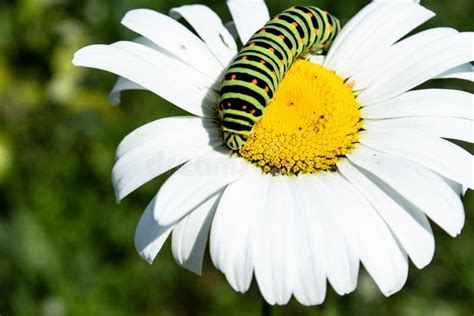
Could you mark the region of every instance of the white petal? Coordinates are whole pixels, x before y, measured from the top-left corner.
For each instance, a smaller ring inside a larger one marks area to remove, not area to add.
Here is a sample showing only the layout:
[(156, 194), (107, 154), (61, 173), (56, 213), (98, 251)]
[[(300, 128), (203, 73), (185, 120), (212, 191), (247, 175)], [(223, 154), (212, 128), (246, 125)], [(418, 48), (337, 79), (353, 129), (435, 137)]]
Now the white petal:
[(250, 37), (262, 27), (270, 20), (269, 12), (264, 0), (227, 0), (227, 4), (231, 13), (242, 43), (246, 44)]
[[(458, 33), (447, 37), (440, 41), (435, 41), (428, 45), (419, 46), (417, 40), (413, 40), (409, 38), (395, 45), (384, 58), (391, 61), (389, 67), (381, 69), (382, 73), (378, 77), (368, 88), (360, 93), (357, 99), (362, 104), (366, 105), (383, 101), (399, 95), (417, 86), (447, 70), (470, 61), (474, 60), (474, 52), (472, 48), (474, 43), (474, 33), (464, 33)], [(404, 49), (399, 49), (399, 47), (404, 47)]]
[(330, 69), (335, 70), (337, 74), (344, 78), (348, 77), (365, 65), (363, 64), (370, 61), (370, 56), (379, 51), (383, 51), (412, 30), (434, 16), (434, 13), (418, 4), (410, 2), (385, 2), (379, 4), (375, 9), (366, 15), (350, 33), (347, 37), (344, 42), (340, 44), (331, 59), (326, 62), (326, 66)]
[(116, 83), (112, 89), (109, 95), (109, 102), (113, 105), (119, 105), (121, 102), (121, 93), (122, 91), (131, 90), (147, 90), (134, 82), (122, 77), (119, 77)]
[(446, 183), (451, 186), (451, 188), (455, 191), (458, 196), (464, 196), (466, 193), (468, 189), (468, 188), (464, 186), (459, 183), (449, 179), (441, 176)]
[(220, 196), (222, 192), (218, 192), (200, 205), (192, 212), (180, 221), (173, 230), (172, 237), (172, 249), (173, 255), (177, 263), (189, 270), (200, 275), (202, 271), (202, 265), (210, 228), (218, 202)]
[[(121, 92), (128, 90), (147, 90), (134, 82), (122, 77), (119, 77), (116, 83), (109, 94), (109, 102), (113, 105), (119, 105), (121, 101)], [(147, 39), (143, 37), (140, 37), (136, 39), (135, 38), (134, 42), (147, 46), (156, 50), (160, 50), (160, 48), (152, 42)]]
[[(167, 79), (171, 81), (180, 83), (182, 89), (192, 89), (193, 85), (201, 86), (209, 90), (215, 87), (216, 81), (208, 77), (166, 52), (154, 48), (149, 45), (145, 45), (140, 43), (127, 41), (122, 41), (111, 44), (111, 46), (120, 48), (138, 56), (142, 59), (160, 68), (160, 75), (169, 77)], [(212, 91), (208, 93), (212, 96)], [(215, 104), (211, 103), (211, 107)], [(172, 77), (168, 75), (173, 74)]]
[(352, 292), (356, 287), (359, 268), (359, 259), (349, 246), (349, 241), (345, 233), (345, 228), (339, 215), (333, 211), (334, 206), (331, 199), (325, 182), (320, 180), (317, 176), (310, 175), (308, 176), (300, 176), (296, 182), (299, 187), (299, 193), (306, 206), (310, 208), (309, 212), (305, 209), (308, 221), (308, 225), (311, 225), (313, 233), (310, 237), (313, 247), (315, 258), (322, 255), (321, 259), (325, 261), (324, 265), (328, 280), (334, 289), (340, 296)]
[[(162, 69), (162, 75), (166, 75), (173, 72), (180, 82), (183, 82), (183, 78), (185, 78), (184, 83), (191, 83), (198, 84), (209, 89), (214, 88), (216, 81), (214, 78), (209, 78), (180, 60), (172, 56), (168, 53), (156, 48), (136, 42), (125, 41), (122, 41), (111, 44), (111, 46), (117, 47), (137, 55), (141, 58)], [(184, 85), (182, 88), (186, 88)]]
[(374, 151), (368, 148), (361, 146), (347, 156), (352, 162), (368, 171), (374, 176), (380, 179), (393, 189), (400, 197), (400, 201), (406, 200), (412, 205), (422, 211), (449, 234), (454, 237), (459, 234), (464, 224), (464, 216), (463, 206), (458, 195), (448, 183), (440, 176), (434, 172), (408, 160), (389, 154)]
[(383, 294), (387, 296), (399, 291), (406, 281), (408, 273), (408, 264), (405, 252), (398, 245), (392, 234), (387, 226), (367, 200), (351, 185), (338, 173), (325, 172), (318, 174), (318, 179), (322, 180), (327, 187), (327, 198), (334, 204), (332, 211), (340, 217), (350, 246), (353, 251), (359, 258), (380, 289)]
[[(294, 295), (299, 302), (304, 305), (316, 305), (320, 304), (324, 301), (326, 293), (327, 257), (328, 252), (325, 248), (324, 242), (328, 236), (325, 236), (323, 225), (319, 222), (317, 211), (314, 210), (314, 201), (313, 188), (306, 179), (298, 178), (291, 182), (295, 197), (293, 211), (293, 217), (295, 228), (295, 268), (297, 273), (293, 288)], [(339, 251), (346, 251), (344, 245)]]
[(273, 177), (265, 174), (269, 179), (268, 193), (266, 193), (265, 206), (256, 215), (256, 225), (253, 234), (254, 241), (253, 258), (256, 279), (261, 292), (266, 301), (270, 304), (287, 304), (291, 296), (294, 279), (295, 270), (294, 259), (294, 233), (293, 225), (288, 224), (293, 214), (293, 196), (287, 181), (281, 177)]
[(410, 56), (405, 53), (409, 51), (416, 55), (426, 47), (436, 45), (437, 43), (458, 33), (455, 29), (449, 28), (435, 28), (420, 32), (400, 42), (389, 48), (376, 51), (359, 70), (351, 75), (351, 78), (349, 82), (353, 82), (353, 90), (358, 91), (370, 87), (371, 84), (378, 81), (380, 77), (398, 66), (403, 62), (403, 59), (408, 59)]
[(239, 158), (230, 158), (230, 152), (226, 149), (222, 148), (196, 158), (188, 162), (171, 176), (162, 186), (157, 195), (157, 199), (154, 216), (158, 223), (165, 225), (173, 224), (200, 205), (204, 201), (226, 186), (241, 177), (245, 175), (249, 168), (255, 168)]
[(220, 62), (225, 68), (228, 65), (237, 53), (237, 46), (232, 36), (222, 23), (222, 22), (218, 15), (208, 7), (203, 5), (185, 5), (171, 10), (169, 15), (176, 19), (183, 17), (194, 29), (197, 33), (204, 41), (211, 52)]
[(127, 12), (121, 23), (128, 28), (147, 38), (163, 49), (167, 51), (192, 67), (214, 80), (218, 78), (223, 70), (223, 67), (209, 50), (205, 43), (180, 23), (165, 15), (148, 9), (138, 9)]
[[(345, 49), (351, 40), (353, 32), (357, 32), (360, 26), (365, 20), (367, 16), (373, 14), (374, 11), (378, 12), (382, 6), (380, 4), (373, 2), (366, 6), (347, 22), (343, 27), (341, 31), (334, 40), (329, 50), (324, 64), (327, 68), (334, 69), (334, 66), (339, 57), (346, 53)], [(343, 49), (340, 48), (342, 44)]]
[(397, 97), (372, 106), (368, 106), (361, 109), (361, 113), (364, 118), (371, 119), (396, 118), (404, 117), (425, 116), (430, 116), (453, 117), (469, 119), (474, 121), (474, 95), (463, 91), (447, 89), (426, 89), (410, 91)]
[(256, 226), (256, 214), (263, 211), (268, 185), (268, 177), (262, 176), (258, 169), (237, 181), (229, 185), (225, 190), (220, 201), (212, 224), (210, 242), (210, 248), (211, 258), (215, 266), (223, 272), (231, 286), (238, 292), (244, 293), (249, 289), (253, 274), (253, 263), (252, 252), (254, 239), (252, 235), (253, 231), (260, 228)]
[(450, 142), (430, 135), (415, 131), (385, 129), (374, 132), (365, 132), (361, 133), (360, 142), (369, 147), (384, 152), (391, 153), (416, 162), (426, 167), (435, 171), (444, 176), (469, 187), (474, 189), (474, 163), (473, 156), (460, 147)]
[(309, 54), (306, 58), (307, 60), (319, 65), (323, 65), (326, 57), (323, 55), (319, 55)]
[[(200, 81), (192, 81), (197, 78), (193, 76), (188, 78), (180, 72), (175, 72), (167, 64), (158, 65), (147, 60), (139, 53), (133, 53), (118, 47), (106, 45), (93, 45), (84, 48), (76, 52), (73, 63), (78, 66), (82, 66), (100, 69), (111, 72), (126, 78), (155, 93), (170, 102), (195, 115), (202, 116), (217, 103), (218, 94), (209, 89), (208, 85)], [(155, 56), (160, 53), (142, 45), (143, 50), (153, 51)]]
[(222, 143), (216, 129), (210, 128), (208, 121), (193, 117), (174, 117), (155, 121), (139, 128), (127, 136), (117, 148), (117, 161), (112, 172), (112, 178), (118, 201), (145, 183), (165, 172), (189, 160), (206, 153)]
[(133, 40), (133, 42), (144, 45), (148, 47), (167, 54), (171, 57), (174, 57), (174, 55), (168, 52), (159, 46), (157, 45), (152, 41), (145, 37), (141, 36), (140, 36)]
[(195, 139), (190, 139), (190, 142), (197, 143), (212, 143), (220, 138), (222, 138), (213, 121), (209, 119), (205, 119), (189, 116), (177, 116), (160, 119), (141, 126), (130, 133), (121, 141), (117, 149), (116, 158), (118, 160), (123, 156), (133, 150), (149, 142), (159, 139), (163, 141), (176, 141), (175, 137), (181, 134), (186, 134), (183, 136), (195, 136)]
[(405, 118), (401, 118), (380, 120), (364, 120), (364, 128), (372, 133), (376, 133), (380, 130), (390, 129), (391, 130), (403, 130), (407, 132), (413, 131), (417, 132), (418, 131), (426, 134), (443, 138), (460, 140), (473, 143), (474, 141), (474, 121), (459, 118), (427, 117), (409, 117)]
[(404, 209), (398, 202), (388, 195), (380, 188), (366, 177), (355, 167), (347, 160), (343, 160), (337, 165), (342, 174), (372, 205), (387, 224), (418, 268), (424, 268), (432, 259), (434, 254), (435, 246), (434, 238), (429, 224), (425, 216), (415, 209)]
[(474, 80), (474, 67), (471, 63), (467, 63), (450, 69), (435, 77), (435, 79), (442, 79), (449, 78), (467, 80), (473, 82)]
[(142, 258), (151, 264), (162, 247), (175, 225), (165, 226), (160, 225), (153, 219), (153, 214), (156, 201), (156, 196), (146, 208), (137, 226), (135, 233), (135, 246), (137, 251)]

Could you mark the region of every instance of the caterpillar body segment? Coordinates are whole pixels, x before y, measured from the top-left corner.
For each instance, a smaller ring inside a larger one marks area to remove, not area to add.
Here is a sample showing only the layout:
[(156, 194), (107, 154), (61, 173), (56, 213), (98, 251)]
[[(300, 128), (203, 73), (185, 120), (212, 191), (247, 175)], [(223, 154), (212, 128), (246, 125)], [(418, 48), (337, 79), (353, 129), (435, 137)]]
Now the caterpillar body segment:
[(341, 28), (338, 20), (327, 12), (313, 6), (296, 6), (284, 11), (267, 22), (264, 27), (254, 34), (241, 50), (226, 72), (220, 88), (220, 97), (218, 105), (219, 115), (226, 145), (234, 151), (240, 150), (252, 133), (254, 126), (263, 115), (265, 108), (272, 99), (279, 84), (283, 79), (286, 73), (297, 59), (304, 58), (311, 53), (320, 53), (327, 49)]

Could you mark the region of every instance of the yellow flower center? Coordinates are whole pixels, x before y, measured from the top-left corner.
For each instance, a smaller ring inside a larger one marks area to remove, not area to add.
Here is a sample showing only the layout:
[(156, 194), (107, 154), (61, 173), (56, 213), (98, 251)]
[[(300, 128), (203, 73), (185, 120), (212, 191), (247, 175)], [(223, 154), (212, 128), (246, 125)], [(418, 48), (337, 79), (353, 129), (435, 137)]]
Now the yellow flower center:
[(262, 168), (264, 172), (268, 173), (289, 175), (303, 173), (313, 173), (323, 170), (335, 170), (338, 159), (351, 151), (354, 143), (360, 138), (358, 132), (361, 128), (359, 106), (350, 87), (345, 84), (344, 80), (331, 71), (321, 66), (305, 60), (297, 60), (287, 73), (278, 88), (272, 101), (267, 105), (263, 117), (256, 123), (252, 134), (240, 151), (241, 156)]

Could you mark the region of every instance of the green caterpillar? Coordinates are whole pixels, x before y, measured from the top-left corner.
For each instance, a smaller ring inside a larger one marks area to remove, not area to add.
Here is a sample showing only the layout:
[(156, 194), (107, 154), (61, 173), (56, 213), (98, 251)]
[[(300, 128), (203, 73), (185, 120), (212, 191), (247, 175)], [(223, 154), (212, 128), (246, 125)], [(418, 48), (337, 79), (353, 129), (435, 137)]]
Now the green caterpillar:
[(251, 37), (249, 41), (241, 50), (226, 72), (220, 88), (220, 99), (218, 105), (219, 117), (222, 123), (225, 144), (234, 151), (240, 150), (252, 133), (253, 127), (263, 114), (265, 108), (272, 98), (280, 82), (293, 63), (300, 57), (305, 57), (311, 52), (318, 52), (327, 49), (341, 28), (338, 19), (318, 8), (313, 6), (295, 6), (274, 17), (260, 30)]

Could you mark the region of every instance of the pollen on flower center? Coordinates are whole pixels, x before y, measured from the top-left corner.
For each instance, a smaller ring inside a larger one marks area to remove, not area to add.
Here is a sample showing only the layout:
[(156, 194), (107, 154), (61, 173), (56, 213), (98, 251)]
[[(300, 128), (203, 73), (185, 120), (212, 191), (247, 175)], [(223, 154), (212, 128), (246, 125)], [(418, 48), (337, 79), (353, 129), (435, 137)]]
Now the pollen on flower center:
[(352, 150), (353, 143), (357, 142), (359, 137), (358, 132), (361, 128), (359, 106), (352, 91), (339, 76), (319, 65), (303, 60), (298, 60), (293, 65), (280, 84), (273, 99), (268, 105), (263, 116), (254, 127), (254, 131), (240, 151), (242, 157), (261, 167), (264, 172), (287, 174), (312, 173), (322, 170), (334, 170), (339, 158)]

